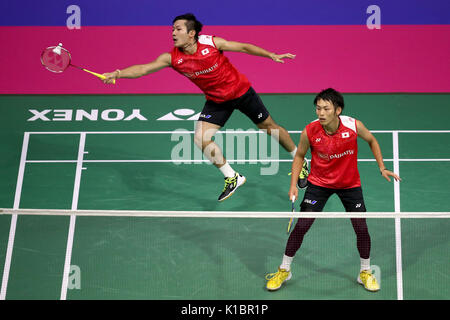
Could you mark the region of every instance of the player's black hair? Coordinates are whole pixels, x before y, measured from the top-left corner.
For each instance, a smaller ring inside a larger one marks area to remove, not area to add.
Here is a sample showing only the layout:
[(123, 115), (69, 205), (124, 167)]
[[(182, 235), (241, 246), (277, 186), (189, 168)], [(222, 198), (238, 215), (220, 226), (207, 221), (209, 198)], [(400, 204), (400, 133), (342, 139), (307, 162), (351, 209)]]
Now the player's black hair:
[(332, 88), (328, 88), (328, 89), (323, 90), (319, 93), (317, 95), (314, 100), (314, 105), (316, 105), (319, 100), (329, 101), (330, 102), (336, 107), (341, 107), (342, 111), (344, 108), (344, 99), (341, 93)]
[(201, 32), (203, 25), (200, 21), (197, 20), (194, 14), (190, 13), (185, 13), (187, 14), (180, 15), (174, 18), (172, 24), (176, 22), (174, 21), (181, 20), (187, 20), (186, 22), (187, 32), (190, 32), (191, 30), (195, 30), (196, 34), (195, 35), (195, 40), (198, 40), (199, 33)]

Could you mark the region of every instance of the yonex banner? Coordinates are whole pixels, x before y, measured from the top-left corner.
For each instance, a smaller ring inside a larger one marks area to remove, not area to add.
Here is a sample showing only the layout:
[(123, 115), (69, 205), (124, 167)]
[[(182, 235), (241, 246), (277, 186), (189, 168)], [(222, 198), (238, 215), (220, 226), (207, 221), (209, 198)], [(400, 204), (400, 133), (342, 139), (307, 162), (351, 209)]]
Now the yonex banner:
[[(226, 39), (253, 43), (274, 51), (296, 53), (296, 58), (283, 64), (275, 63), (269, 59), (238, 53), (225, 53), (232, 63), (247, 76), (258, 93), (284, 93), (317, 92), (326, 87), (333, 87), (344, 92), (450, 92), (450, 63), (450, 42), (441, 40), (450, 36), (450, 26), (385, 26), (380, 30), (370, 30), (363, 26), (275, 26), (250, 26), (204, 27), (204, 33), (219, 35)], [(187, 79), (168, 68), (138, 79), (119, 79), (115, 85), (106, 85), (94, 77), (74, 68), (59, 74), (50, 73), (41, 64), (39, 58), (42, 49), (49, 45), (56, 45), (60, 42), (71, 51), (73, 63), (99, 73), (109, 72), (135, 64), (148, 63), (164, 52), (172, 49), (171, 26), (161, 27), (84, 27), (79, 30), (69, 30), (65, 27), (1, 27), (0, 40), (4, 47), (14, 49), (0, 51), (0, 59), (3, 63), (0, 84), (0, 94), (144, 94), (201, 93), (199, 89)]]
[(201, 34), (218, 36), (224, 39), (255, 44), (271, 52), (296, 54), (296, 58), (279, 65), (268, 59), (240, 53), (225, 52), (234, 66), (247, 76), (255, 90), (260, 93), (315, 93), (327, 87), (333, 87), (342, 92), (368, 93), (399, 92), (450, 92), (450, 42), (444, 40), (450, 37), (450, 2), (442, 0), (428, 1), (385, 0), (381, 1), (356, 0), (288, 1), (281, 6), (274, 5), (273, 1), (230, 1), (221, 3), (213, 1), (172, 2), (131, 0), (126, 2), (117, 0), (79, 1), (52, 0), (38, 1), (1, 1), (0, 40), (4, 49), (0, 51), (2, 74), (0, 81), (0, 94), (145, 94), (202, 93), (199, 89), (187, 79), (168, 68), (135, 80), (121, 79), (114, 85), (106, 85), (94, 77), (73, 68), (60, 74), (50, 73), (42, 67), (38, 57), (44, 48), (61, 44), (72, 53), (72, 63), (101, 74), (137, 64), (145, 64), (173, 48), (172, 33), (172, 19), (179, 14), (193, 12), (204, 25)]

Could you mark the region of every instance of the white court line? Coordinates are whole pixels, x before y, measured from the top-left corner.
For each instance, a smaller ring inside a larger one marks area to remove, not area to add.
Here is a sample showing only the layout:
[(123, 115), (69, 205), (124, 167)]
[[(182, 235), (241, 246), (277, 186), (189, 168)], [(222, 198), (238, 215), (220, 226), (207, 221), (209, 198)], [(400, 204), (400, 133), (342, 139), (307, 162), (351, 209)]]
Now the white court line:
[[(194, 134), (194, 131), (186, 130), (170, 130), (168, 131), (109, 131), (70, 131), (50, 132), (46, 131), (38, 132), (27, 132), (30, 134), (81, 134), (151, 134)], [(85, 163), (171, 163), (208, 163), (209, 159), (194, 159), (190, 160), (184, 159), (173, 160), (163, 159), (158, 160), (154, 159), (143, 159), (141, 160), (84, 160)], [(371, 130), (372, 133), (414, 133), (450, 133), (450, 130)], [(242, 160), (227, 160), (232, 164), (236, 163), (261, 162), (292, 162), (292, 159), (268, 159), (262, 160), (244, 159)], [(266, 132), (261, 130), (231, 130), (219, 131), (216, 133), (235, 134), (241, 134), (256, 133), (260, 134)], [(78, 160), (28, 160), (27, 163), (76, 163)], [(442, 159), (398, 159), (398, 161), (412, 161), (425, 162), (437, 162), (441, 161), (446, 162), (450, 162), (450, 159), (446, 158)], [(358, 159), (358, 161), (375, 161), (375, 159)], [(289, 133), (301, 133), (302, 131), (290, 130)], [(393, 159), (384, 159), (384, 161), (393, 161)]]
[[(11, 218), (10, 230), (4, 267), (1, 289), (0, 294), (0, 300), (6, 300), (6, 295), (10, 269), (15, 236), (16, 227), (17, 223), (17, 214), (13, 214)], [(18, 175), (16, 186), (15, 196), (14, 200), (13, 209), (19, 209), (20, 202), (23, 182), (28, 147), (29, 141), (29, 133), (25, 132), (24, 135)]]
[[(62, 300), (66, 300), (67, 294), (68, 282), (71, 263), (72, 250), (73, 246), (74, 233), (76, 218), (76, 214), (70, 214), (70, 220), (69, 229), (67, 242), (64, 269), (63, 276), (60, 299)], [(74, 186), (72, 202), (71, 211), (76, 211), (78, 207), (79, 192), (80, 186), (81, 176), (83, 168), (83, 160), (85, 152), (85, 146), (86, 134), (81, 132), (80, 137), (78, 155), (77, 163)]]
[(433, 158), (428, 159), (398, 159), (399, 162), (442, 162), (449, 162), (450, 160), (450, 159), (446, 158), (439, 159), (437, 158)]
[(27, 160), (26, 163), (77, 163), (77, 160)]
[[(175, 160), (167, 159), (144, 159), (140, 160), (83, 160), (83, 163), (187, 163), (210, 163), (210, 160), (206, 159), (173, 159)], [(286, 162), (290, 163), (294, 160), (290, 159), (230, 159), (226, 159), (230, 164), (242, 162)], [(78, 160), (28, 160), (27, 163), (77, 163)], [(375, 162), (375, 159), (358, 159), (358, 161), (365, 162)], [(394, 161), (391, 159), (384, 159), (384, 161)]]
[[(168, 159), (147, 159), (135, 160), (129, 159), (131, 160), (83, 160), (83, 163), (187, 163), (208, 163), (211, 161), (207, 159), (196, 159), (188, 160), (176, 159), (172, 160)], [(231, 164), (241, 162), (292, 162), (292, 159), (228, 159), (227, 161)], [(450, 162), (450, 158), (446, 158), (440, 159), (434, 158), (436, 159), (398, 159), (399, 162)], [(26, 163), (77, 163), (78, 160), (27, 160)], [(375, 162), (375, 159), (358, 159), (358, 162)], [(393, 159), (383, 159), (383, 161), (388, 162), (393, 162)]]
[[(397, 283), (397, 300), (403, 300), (403, 287), (402, 264), (402, 255), (401, 222), (400, 218), (396, 216), (395, 221), (395, 228), (396, 250), (396, 261)], [(396, 174), (400, 176), (399, 167), (399, 151), (398, 132), (393, 132), (393, 149), (394, 167), (393, 169)], [(400, 199), (400, 186), (399, 182), (394, 180), (394, 207), (395, 213), (399, 214), (401, 212)]]

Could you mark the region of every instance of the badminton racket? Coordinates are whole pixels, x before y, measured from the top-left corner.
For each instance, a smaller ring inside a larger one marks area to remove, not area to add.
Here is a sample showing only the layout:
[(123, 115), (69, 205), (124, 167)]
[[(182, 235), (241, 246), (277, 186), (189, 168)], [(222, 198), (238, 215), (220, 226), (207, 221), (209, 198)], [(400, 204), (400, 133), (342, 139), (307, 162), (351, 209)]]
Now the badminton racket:
[[(44, 67), (48, 70), (55, 73), (60, 73), (66, 70), (70, 66), (79, 69), (95, 76), (103, 80), (107, 78), (101, 74), (97, 73), (75, 65), (71, 63), (71, 57), (70, 53), (67, 49), (63, 48), (61, 42), (58, 46), (54, 46), (48, 47), (43, 50), (41, 54), (41, 62)], [(113, 80), (114, 85), (116, 80)]]
[[(289, 223), (287, 229), (287, 234), (289, 234), (291, 230), (292, 225), (294, 218), (295, 217), (291, 217), (289, 221)], [(295, 211), (295, 204), (294, 206), (295, 200), (295, 195), (293, 195), (292, 198), (292, 206), (291, 208), (293, 214)]]

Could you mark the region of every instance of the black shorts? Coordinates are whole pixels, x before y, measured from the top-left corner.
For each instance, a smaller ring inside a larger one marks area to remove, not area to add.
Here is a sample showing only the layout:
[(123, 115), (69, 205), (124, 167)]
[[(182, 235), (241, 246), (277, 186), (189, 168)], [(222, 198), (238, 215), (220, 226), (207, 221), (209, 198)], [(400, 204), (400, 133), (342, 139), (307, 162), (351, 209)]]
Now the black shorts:
[(198, 121), (203, 121), (215, 124), (223, 127), (235, 109), (239, 110), (252, 120), (254, 124), (259, 124), (268, 118), (269, 114), (261, 99), (251, 86), (245, 94), (238, 98), (221, 103), (217, 103), (210, 100), (207, 100), (199, 117)]
[(305, 192), (303, 200), (300, 206), (300, 211), (321, 212), (330, 196), (335, 193), (337, 194), (341, 201), (344, 206), (346, 212), (366, 212), (366, 209), (363, 197), (362, 188), (360, 187), (353, 188), (347, 189), (336, 189), (326, 188), (315, 185), (308, 182), (307, 188)]

